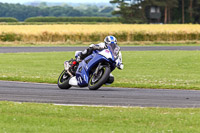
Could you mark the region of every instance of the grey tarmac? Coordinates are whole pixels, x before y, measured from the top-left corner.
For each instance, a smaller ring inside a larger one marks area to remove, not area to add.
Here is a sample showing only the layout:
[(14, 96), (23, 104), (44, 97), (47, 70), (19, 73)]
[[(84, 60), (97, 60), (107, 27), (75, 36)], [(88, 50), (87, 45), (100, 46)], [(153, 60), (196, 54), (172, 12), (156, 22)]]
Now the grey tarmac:
[(87, 88), (77, 88), (73, 87), (68, 90), (62, 90), (58, 88), (56, 84), (51, 84), (29, 83), (20, 82), (4, 81), (0, 81), (0, 101), (5, 101), (28, 102), (45, 103), (62, 104), (85, 105), (90, 105), (113, 106), (125, 106), (136, 107), (134, 106), (141, 107), (159, 107), (182, 108), (200, 108), (200, 91), (194, 90), (181, 90), (159, 89), (148, 89), (126, 88), (117, 88), (103, 87), (96, 91), (92, 91)]
[[(0, 47), (0, 53), (13, 53), (30, 52), (57, 52), (74, 51), (82, 51), (88, 47)], [(200, 46), (122, 46), (121, 49), (123, 51), (159, 51), (176, 50), (184, 50), (195, 51), (200, 50)]]

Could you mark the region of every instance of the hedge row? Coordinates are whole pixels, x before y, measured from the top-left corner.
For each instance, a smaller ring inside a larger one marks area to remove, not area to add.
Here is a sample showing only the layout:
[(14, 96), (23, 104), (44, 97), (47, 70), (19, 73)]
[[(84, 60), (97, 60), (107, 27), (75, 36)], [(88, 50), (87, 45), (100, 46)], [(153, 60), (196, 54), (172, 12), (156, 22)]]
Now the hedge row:
[[(103, 41), (104, 37), (111, 34), (107, 33), (97, 33), (85, 34), (81, 33), (71, 34), (64, 34), (54, 33), (44, 32), (42, 33), (37, 35), (27, 34), (4, 33), (0, 34), (0, 41), (13, 41), (32, 42), (94, 42)], [(159, 33), (153, 34), (138, 32), (126, 33), (128, 32), (119, 32), (117, 33), (112, 33), (118, 40), (120, 42), (125, 42), (144, 41), (186, 41), (188, 40), (193, 41), (200, 40), (200, 33), (185, 33), (181, 32), (177, 33)]]
[(120, 22), (120, 18), (114, 17), (30, 17), (32, 18), (28, 18), (24, 21), (27, 22)]
[[(73, 24), (73, 22), (77, 23), (82, 22), (93, 22), (91, 23), (96, 22), (121, 22), (120, 18), (116, 17), (30, 17), (32, 18), (28, 18), (23, 22), (47, 22), (45, 23), (52, 22), (65, 22), (63, 23), (68, 22), (72, 22)], [(0, 17), (0, 22), (19, 22), (16, 18), (8, 17)]]
[(0, 17), (0, 22), (17, 22), (19, 21), (15, 18), (9, 17)]

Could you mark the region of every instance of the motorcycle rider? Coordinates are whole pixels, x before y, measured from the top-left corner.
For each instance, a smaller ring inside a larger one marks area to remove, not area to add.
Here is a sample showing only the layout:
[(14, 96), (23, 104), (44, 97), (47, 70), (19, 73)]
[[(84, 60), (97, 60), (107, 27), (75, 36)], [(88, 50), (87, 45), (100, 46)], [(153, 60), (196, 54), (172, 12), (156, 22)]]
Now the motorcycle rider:
[[(108, 36), (103, 40), (105, 41), (100, 43), (95, 45), (96, 44), (92, 44), (89, 46), (90, 47), (81, 52), (80, 51), (76, 57), (76, 61), (79, 62), (81, 61), (88, 56), (95, 50), (100, 50), (107, 49), (107, 45), (110, 44), (117, 45), (117, 39), (113, 36)], [(120, 50), (119, 55), (119, 56), (117, 60), (116, 59), (116, 64), (117, 68), (122, 70), (124, 66), (123, 67), (122, 59), (122, 55)]]
[[(107, 49), (107, 45), (113, 45), (113, 46), (117, 45), (117, 39), (113, 36), (107, 36), (106, 38), (105, 36), (104, 42), (102, 42), (98, 44), (92, 44), (88, 47), (90, 48), (88, 48), (81, 52), (82, 51), (77, 51), (75, 56), (76, 58), (77, 59), (73, 61), (71, 65), (69, 63), (68, 66), (67, 68), (69, 69), (69, 68), (73, 69), (74, 66), (83, 60), (88, 56), (93, 53), (94, 50), (100, 50)], [(116, 67), (121, 70), (125, 67), (124, 66), (122, 62), (122, 56), (121, 51), (119, 51), (119, 55), (117, 59), (116, 60)], [(111, 73), (108, 80), (109, 85), (110, 84), (113, 82), (114, 82), (114, 77)]]

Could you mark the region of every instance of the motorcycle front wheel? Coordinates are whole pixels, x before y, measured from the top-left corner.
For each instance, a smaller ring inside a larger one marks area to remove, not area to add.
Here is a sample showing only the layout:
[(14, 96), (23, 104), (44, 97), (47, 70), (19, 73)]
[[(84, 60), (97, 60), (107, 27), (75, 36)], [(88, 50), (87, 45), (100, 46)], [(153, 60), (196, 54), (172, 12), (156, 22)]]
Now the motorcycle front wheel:
[(58, 83), (57, 83), (59, 88), (62, 89), (68, 89), (72, 86), (70, 84), (69, 86), (69, 81), (71, 77), (70, 76), (67, 72), (66, 74), (66, 72), (64, 69), (63, 71), (60, 75), (58, 79)]
[(102, 85), (106, 83), (106, 82), (109, 77), (110, 71), (111, 73), (110, 67), (106, 66), (102, 68), (98, 71), (97, 75), (95, 75), (93, 74), (90, 79), (89, 82), (88, 88), (91, 90), (98, 90)]

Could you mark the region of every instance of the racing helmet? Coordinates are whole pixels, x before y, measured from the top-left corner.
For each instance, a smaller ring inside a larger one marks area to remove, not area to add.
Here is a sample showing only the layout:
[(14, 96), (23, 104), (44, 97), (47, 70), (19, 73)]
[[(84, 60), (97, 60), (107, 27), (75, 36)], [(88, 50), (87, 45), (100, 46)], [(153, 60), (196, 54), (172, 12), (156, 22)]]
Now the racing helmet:
[(109, 44), (117, 44), (117, 39), (113, 36), (109, 36), (105, 37), (104, 41), (106, 45)]

